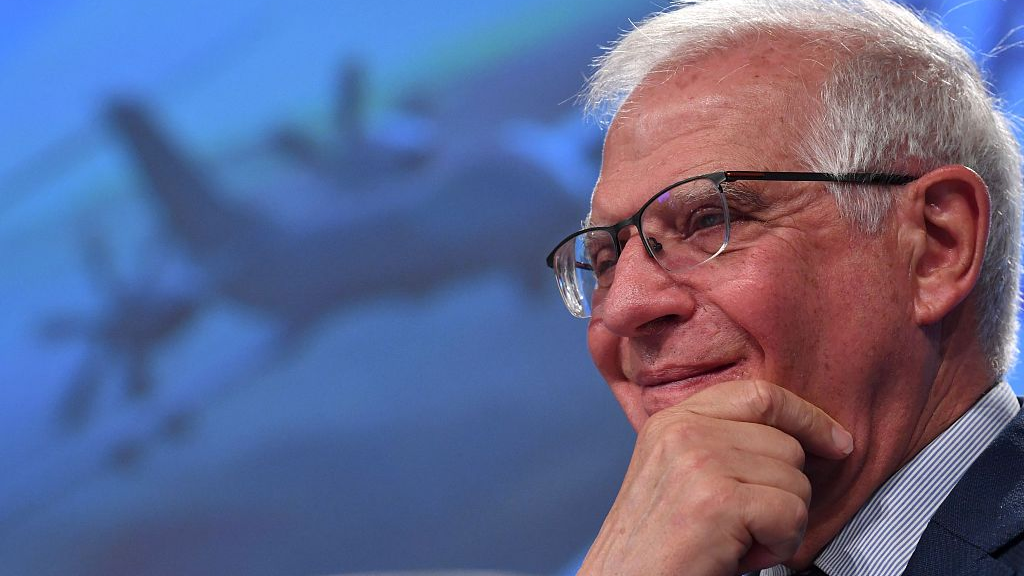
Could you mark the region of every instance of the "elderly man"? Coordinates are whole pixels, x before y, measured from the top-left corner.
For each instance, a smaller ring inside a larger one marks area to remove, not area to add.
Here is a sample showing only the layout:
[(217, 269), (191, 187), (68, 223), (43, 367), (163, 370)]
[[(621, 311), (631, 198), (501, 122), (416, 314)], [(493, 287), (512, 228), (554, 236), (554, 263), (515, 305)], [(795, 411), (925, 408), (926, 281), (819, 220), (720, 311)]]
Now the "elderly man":
[(587, 91), (589, 108), (614, 113), (605, 142), (603, 164), (585, 229), (564, 239), (548, 258), (569, 311), (589, 320), (588, 340), (593, 359), (639, 436), (622, 487), (582, 566), (581, 575), (697, 575), (820, 573), (835, 575), (1011, 574), (1024, 570), (1024, 428), (1019, 402), (1003, 379), (1014, 358), (1019, 264), (1021, 161), (1017, 145), (970, 57), (954, 39), (887, 0), (706, 0), (654, 16), (621, 39), (601, 60)]

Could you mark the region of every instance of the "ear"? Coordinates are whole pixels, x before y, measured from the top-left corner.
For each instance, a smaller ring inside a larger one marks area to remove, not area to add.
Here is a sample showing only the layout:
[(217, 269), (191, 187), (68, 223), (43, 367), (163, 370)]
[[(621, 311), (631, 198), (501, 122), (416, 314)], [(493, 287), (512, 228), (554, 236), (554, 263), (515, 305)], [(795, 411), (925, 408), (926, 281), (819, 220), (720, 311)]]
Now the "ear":
[(962, 165), (950, 165), (933, 170), (907, 185), (908, 223), (915, 228), (917, 239), (911, 269), (915, 282), (914, 315), (919, 326), (938, 323), (969, 295), (978, 279), (988, 235), (990, 215), (988, 190), (983, 180), (972, 170)]

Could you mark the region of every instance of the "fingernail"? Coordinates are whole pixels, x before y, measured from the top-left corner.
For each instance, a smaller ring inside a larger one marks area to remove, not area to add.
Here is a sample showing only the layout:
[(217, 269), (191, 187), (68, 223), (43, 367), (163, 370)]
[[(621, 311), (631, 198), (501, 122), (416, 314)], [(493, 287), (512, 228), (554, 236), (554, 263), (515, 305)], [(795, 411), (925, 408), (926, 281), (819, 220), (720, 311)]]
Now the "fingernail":
[(853, 436), (843, 429), (835, 425), (832, 429), (833, 440), (836, 447), (845, 455), (849, 455), (853, 450)]

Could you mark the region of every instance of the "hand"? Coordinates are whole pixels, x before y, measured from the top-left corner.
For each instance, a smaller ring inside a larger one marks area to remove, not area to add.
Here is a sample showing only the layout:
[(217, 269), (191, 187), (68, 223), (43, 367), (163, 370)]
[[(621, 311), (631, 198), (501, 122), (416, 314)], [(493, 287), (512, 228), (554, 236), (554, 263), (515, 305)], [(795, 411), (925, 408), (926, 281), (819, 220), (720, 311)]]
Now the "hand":
[(802, 471), (806, 451), (827, 458), (840, 459), (852, 452), (852, 436), (820, 409), (788, 391), (768, 382), (752, 380), (720, 383), (650, 417), (639, 433), (633, 455), (620, 491), (578, 574), (583, 575), (667, 575), (728, 576), (777, 564), (793, 556), (804, 537), (811, 494), (810, 483)]

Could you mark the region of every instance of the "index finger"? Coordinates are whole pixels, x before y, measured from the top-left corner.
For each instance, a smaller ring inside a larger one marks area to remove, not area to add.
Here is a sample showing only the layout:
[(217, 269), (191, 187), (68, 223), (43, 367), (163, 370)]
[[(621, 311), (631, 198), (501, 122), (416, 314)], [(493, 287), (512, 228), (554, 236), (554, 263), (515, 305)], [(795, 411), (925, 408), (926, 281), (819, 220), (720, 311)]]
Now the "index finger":
[(776, 428), (796, 438), (806, 450), (820, 456), (837, 459), (849, 455), (853, 449), (853, 438), (842, 426), (821, 409), (786, 389), (763, 380), (740, 380), (720, 383), (701, 391), (666, 411), (675, 413), (687, 412), (720, 419), (763, 424)]

